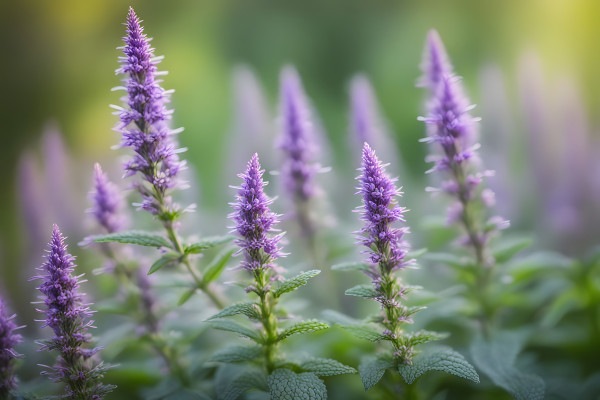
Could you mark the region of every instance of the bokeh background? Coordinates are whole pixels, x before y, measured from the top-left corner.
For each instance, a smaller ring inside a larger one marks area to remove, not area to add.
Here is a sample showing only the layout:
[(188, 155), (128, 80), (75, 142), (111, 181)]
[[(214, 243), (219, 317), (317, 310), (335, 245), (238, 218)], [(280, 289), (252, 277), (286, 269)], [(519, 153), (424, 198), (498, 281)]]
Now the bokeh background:
[[(11, 305), (22, 314), (31, 314), (29, 302), (34, 284), (26, 281), (41, 260), (36, 232), (50, 232), (52, 223), (61, 220), (75, 244), (86, 234), (83, 212), (95, 160), (115, 163), (116, 152), (110, 150), (119, 140), (112, 128), (117, 120), (107, 105), (119, 103), (118, 94), (109, 90), (120, 83), (114, 73), (124, 30), (122, 25), (129, 5), (136, 9), (158, 53), (166, 56), (161, 68), (170, 71), (163, 86), (173, 89), (174, 125), (186, 127), (179, 140), (190, 150), (184, 156), (194, 168), (204, 213), (224, 213), (229, 193), (221, 171), (229, 158), (235, 126), (233, 72), (240, 63), (252, 69), (266, 92), (271, 119), (275, 121), (279, 71), (286, 64), (296, 65), (331, 143), (333, 169), (356, 168), (349, 146), (348, 85), (354, 73), (364, 72), (371, 80), (403, 163), (403, 177), (423, 199), (426, 146), (417, 141), (424, 135), (424, 126), (415, 118), (422, 113), (423, 91), (415, 87), (426, 34), (432, 27), (438, 30), (473, 102), (479, 104), (474, 114), (481, 116), (482, 153), (499, 173), (498, 207), (512, 220), (514, 229), (537, 233), (537, 246), (554, 246), (569, 254), (583, 252), (596, 242), (597, 226), (588, 227), (600, 214), (592, 182), (600, 180), (598, 137), (600, 98), (600, 54), (598, 50), (600, 2), (589, 0), (469, 1), (313, 0), (291, 1), (262, 0), (178, 1), (29, 1), (3, 0), (0, 4), (0, 20), (2, 155), (0, 162), (0, 287), (12, 298)], [(574, 192), (587, 200), (584, 208), (569, 196)], [(563, 217), (573, 222), (569, 229), (551, 218)], [(419, 202), (408, 196), (409, 207), (419, 209)], [(68, 162), (55, 154), (68, 153)], [(581, 161), (571, 172), (573, 160)], [(32, 180), (36, 185), (21, 185)]]

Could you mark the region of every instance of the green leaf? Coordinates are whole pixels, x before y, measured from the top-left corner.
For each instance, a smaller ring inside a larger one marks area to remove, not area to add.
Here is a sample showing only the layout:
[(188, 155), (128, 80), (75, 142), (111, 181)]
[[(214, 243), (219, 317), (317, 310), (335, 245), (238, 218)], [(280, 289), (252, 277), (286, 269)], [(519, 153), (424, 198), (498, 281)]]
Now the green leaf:
[(355, 270), (364, 272), (369, 271), (369, 264), (362, 262), (344, 262), (346, 263), (341, 263), (333, 265), (331, 268), (332, 270), (343, 271), (351, 271)]
[(223, 349), (219, 350), (210, 357), (208, 361), (216, 362), (233, 363), (249, 361), (259, 357), (262, 353), (262, 348), (254, 346), (253, 347), (241, 346), (233, 346)]
[(300, 274), (290, 279), (285, 280), (274, 293), (274, 297), (279, 297), (283, 294), (293, 291), (302, 286), (308, 283), (308, 280), (319, 274), (321, 270), (311, 270)]
[(281, 368), (274, 370), (267, 380), (272, 400), (323, 400), (327, 399), (327, 391), (323, 381), (318, 378), (315, 374), (308, 372), (297, 374), (288, 369)]
[(227, 385), (223, 391), (218, 391), (217, 395), (219, 400), (235, 400), (245, 392), (251, 389), (266, 389), (267, 386), (265, 381), (265, 377), (263, 373), (255, 370), (246, 371), (237, 376)]
[(184, 246), (184, 254), (196, 254), (201, 253), (205, 250), (231, 241), (234, 239), (232, 236), (226, 235), (228, 236), (219, 236), (209, 237), (201, 239), (197, 242)]
[(183, 293), (179, 299), (177, 305), (180, 306), (184, 305), (194, 294), (196, 292), (197, 288), (190, 288)]
[(413, 333), (408, 334), (406, 339), (410, 346), (415, 346), (421, 344), (427, 343), (433, 341), (441, 340), (447, 338), (449, 335), (446, 333), (441, 333), (423, 330)]
[(207, 284), (217, 279), (221, 274), (230, 258), (235, 250), (233, 249), (224, 249), (218, 254), (214, 258), (204, 272), (203, 281), (204, 284)]
[(225, 308), (218, 313), (208, 318), (210, 320), (218, 318), (222, 318), (236, 315), (243, 314), (252, 319), (260, 319), (260, 314), (257, 308), (258, 304), (251, 302), (242, 303), (234, 304)]
[(411, 384), (422, 375), (430, 371), (440, 371), (449, 373), (479, 383), (479, 376), (471, 364), (467, 362), (462, 355), (448, 347), (440, 347), (429, 349), (413, 359), (413, 364), (409, 365), (403, 364), (398, 366), (398, 371), (407, 384)]
[(154, 273), (165, 266), (179, 261), (181, 257), (181, 254), (174, 252), (169, 252), (162, 255), (158, 260), (153, 263), (148, 272), (148, 276)]
[(377, 329), (371, 326), (367, 325), (341, 325), (341, 328), (347, 331), (356, 337), (374, 342), (376, 342), (385, 339), (385, 336), (380, 333)]
[(307, 360), (300, 363), (300, 367), (304, 370), (313, 373), (318, 376), (329, 376), (345, 374), (351, 374), (356, 373), (356, 370), (337, 361), (332, 359), (316, 358), (311, 359)]
[(347, 295), (356, 296), (366, 298), (374, 298), (379, 296), (378, 292), (369, 284), (361, 284), (346, 290), (345, 293)]
[(262, 339), (257, 332), (251, 330), (236, 322), (229, 320), (218, 320), (211, 322), (211, 326), (215, 329), (237, 333), (238, 333), (255, 341), (255, 342), (262, 343)]
[(540, 400), (544, 398), (545, 390), (545, 382), (537, 375), (524, 373), (520, 371), (514, 366), (517, 356), (521, 349), (523, 338), (517, 333), (502, 332), (490, 340), (485, 339), (480, 336), (475, 339), (471, 346), (471, 352), (475, 365), (484, 373), (498, 386), (504, 389), (518, 400)]
[(161, 247), (172, 248), (171, 243), (163, 236), (153, 233), (141, 231), (125, 231), (104, 235), (94, 236), (92, 237), (95, 242), (101, 243), (114, 242), (130, 244), (152, 247)]
[(508, 261), (516, 254), (521, 250), (528, 247), (532, 245), (533, 242), (531, 238), (513, 238), (513, 239), (506, 241), (496, 248), (493, 252), (493, 256), (497, 263), (504, 263)]
[(369, 357), (364, 359), (359, 366), (359, 372), (364, 387), (366, 391), (378, 383), (385, 373), (386, 369), (394, 367), (394, 363), (392, 360), (388, 360), (381, 358), (373, 357)]
[(292, 335), (297, 334), (302, 334), (321, 330), (329, 328), (328, 324), (315, 320), (308, 320), (297, 323), (286, 329), (278, 336), (277, 341), (280, 341)]

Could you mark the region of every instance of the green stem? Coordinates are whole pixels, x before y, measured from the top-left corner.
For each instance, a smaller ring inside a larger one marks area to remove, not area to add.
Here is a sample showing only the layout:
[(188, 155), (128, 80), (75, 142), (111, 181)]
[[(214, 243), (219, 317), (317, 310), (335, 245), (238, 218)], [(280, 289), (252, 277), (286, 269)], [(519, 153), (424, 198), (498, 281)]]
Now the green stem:
[(261, 269), (257, 272), (255, 272), (255, 279), (258, 286), (258, 292), (260, 299), (261, 322), (265, 331), (265, 342), (264, 346), (265, 365), (266, 369), (269, 374), (274, 370), (274, 355), (277, 342), (277, 318), (272, 314), (277, 301), (270, 290), (263, 290), (268, 283), (268, 275)]
[[(168, 367), (170, 372), (176, 377), (183, 386), (188, 386), (192, 383), (185, 370), (179, 362), (179, 358), (175, 351), (170, 347), (166, 343), (160, 332), (156, 331), (158, 317), (153, 313), (151, 309), (144, 307), (140, 307), (143, 314), (142, 319), (150, 334), (148, 336), (151, 342), (151, 345), (155, 350), (163, 359)], [(103, 252), (109, 259), (115, 263), (115, 271), (123, 286), (129, 291), (129, 295), (137, 294), (132, 291), (130, 287), (137, 286), (133, 281), (133, 272), (129, 270), (125, 264), (119, 261), (116, 255), (109, 246), (103, 246)]]
[(203, 281), (201, 276), (192, 266), (174, 229), (171, 221), (163, 221), (163, 225), (167, 233), (169, 239), (173, 245), (175, 250), (181, 255), (181, 262), (186, 268), (195, 281), (196, 287), (205, 293), (217, 308), (222, 309), (225, 307), (224, 301)]

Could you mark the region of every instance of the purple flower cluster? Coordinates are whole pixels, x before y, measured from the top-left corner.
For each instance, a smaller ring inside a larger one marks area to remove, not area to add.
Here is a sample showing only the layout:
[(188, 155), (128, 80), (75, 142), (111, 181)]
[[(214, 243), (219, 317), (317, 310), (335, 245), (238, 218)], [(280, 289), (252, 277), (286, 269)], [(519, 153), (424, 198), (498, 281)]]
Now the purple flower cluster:
[(0, 399), (8, 398), (8, 393), (16, 387), (16, 380), (13, 374), (13, 360), (21, 356), (13, 350), (17, 344), (22, 342), (22, 336), (14, 332), (20, 328), (15, 324), (14, 319), (16, 315), (9, 315), (5, 305), (2, 299), (0, 299)]
[(46, 306), (46, 310), (37, 310), (46, 314), (44, 327), (50, 326), (55, 334), (53, 338), (41, 342), (42, 346), (39, 350), (57, 350), (60, 354), (59, 359), (50, 372), (45, 372), (53, 381), (65, 383), (66, 398), (75, 399), (102, 399), (102, 396), (112, 390), (111, 386), (103, 385), (99, 380), (104, 370), (101, 364), (94, 366), (88, 361), (100, 348), (84, 349), (83, 346), (90, 341), (90, 336), (86, 331), (91, 327), (93, 322), (90, 318), (92, 314), (88, 304), (83, 304), (81, 296), (78, 291), (80, 284), (79, 276), (73, 276), (75, 265), (73, 256), (67, 252), (67, 247), (58, 226), (54, 225), (52, 236), (46, 261), (39, 269), (46, 274), (32, 278), (45, 280), (38, 288), (44, 296), (43, 301)]
[(429, 191), (442, 191), (456, 198), (456, 202), (448, 208), (448, 223), (460, 221), (468, 232), (463, 242), (473, 248), (479, 264), (489, 264), (491, 261), (484, 251), (485, 243), (494, 231), (505, 228), (508, 222), (498, 217), (493, 217), (487, 224), (490, 228), (483, 229), (470, 206), (473, 202), (480, 202), (487, 207), (494, 204), (494, 193), (488, 189), (482, 190), (478, 187), (485, 177), (492, 175), (492, 171), (479, 172), (476, 167), (479, 162), (476, 152), (479, 146), (475, 124), (478, 119), (471, 116), (469, 112), (473, 107), (465, 95), (459, 77), (452, 75), (452, 68), (449, 62), (443, 45), (436, 32), (432, 31), (428, 38), (425, 63), (423, 65), (424, 76), (421, 80), (431, 93), (427, 105), (428, 116), (418, 118), (428, 125), (428, 137), (420, 141), (437, 145), (441, 152), (428, 157), (428, 161), (433, 161), (434, 165), (427, 173), (438, 171), (449, 174), (451, 178), (442, 182), (440, 189), (428, 188)]
[(125, 86), (117, 88), (127, 90), (127, 95), (124, 99), (128, 106), (127, 110), (119, 107), (120, 123), (116, 129), (122, 133), (122, 146), (132, 148), (135, 152), (134, 158), (125, 165), (127, 177), (139, 172), (151, 186), (137, 185), (143, 197), (142, 208), (160, 217), (165, 217), (169, 206), (165, 191), (178, 185), (177, 175), (184, 165), (177, 155), (182, 149), (176, 149), (176, 143), (172, 136), (180, 131), (170, 129), (167, 124), (173, 111), (166, 108), (171, 91), (165, 90), (158, 84), (162, 81), (156, 78), (164, 73), (158, 71), (157, 65), (162, 58), (154, 56), (154, 49), (150, 47), (149, 40), (143, 32), (140, 21), (131, 7), (127, 20), (127, 35), (123, 39), (126, 45), (121, 48), (126, 56), (120, 58), (121, 67), (115, 71), (128, 76), (124, 81)]
[(406, 209), (396, 204), (395, 197), (401, 195), (400, 189), (395, 188), (395, 179), (388, 177), (381, 162), (368, 144), (364, 143), (362, 158), (361, 175), (357, 178), (360, 183), (357, 194), (361, 194), (363, 198), (363, 204), (357, 211), (362, 212), (361, 220), (365, 222), (365, 226), (359, 232), (359, 242), (370, 249), (365, 251), (369, 256), (370, 263), (379, 265), (384, 272), (389, 273), (406, 265), (405, 258), (408, 246), (406, 242), (402, 240), (403, 235), (408, 232), (408, 227), (394, 227), (395, 222), (405, 222), (403, 215)]
[(408, 232), (408, 227), (394, 227), (397, 222), (405, 222), (403, 215), (406, 209), (397, 205), (395, 198), (401, 194), (400, 190), (395, 187), (395, 179), (391, 179), (385, 172), (384, 166), (366, 142), (363, 149), (361, 175), (357, 178), (360, 183), (357, 194), (362, 194), (363, 204), (357, 211), (362, 212), (361, 220), (365, 221), (365, 226), (358, 233), (359, 242), (369, 249), (365, 251), (369, 256), (369, 267), (366, 273), (372, 280), (377, 295), (375, 299), (381, 304), (383, 315), (381, 322), (384, 328), (382, 333), (392, 344), (394, 348), (394, 356), (401, 362), (410, 364), (414, 353), (413, 345), (410, 341), (404, 340), (405, 335), (401, 325), (405, 323), (412, 323), (411, 312), (402, 302), (407, 290), (393, 274), (395, 270), (401, 269), (414, 262), (406, 259), (408, 244), (403, 238), (404, 234)]
[(273, 261), (282, 255), (279, 243), (283, 234), (270, 236), (269, 233), (275, 231), (274, 226), (278, 221), (278, 215), (272, 212), (269, 207), (273, 200), (268, 198), (262, 189), (267, 183), (261, 178), (265, 170), (261, 170), (258, 155), (254, 154), (247, 166), (245, 173), (238, 175), (243, 181), (241, 187), (235, 187), (238, 191), (236, 202), (231, 204), (235, 211), (229, 215), (235, 222), (235, 231), (242, 237), (237, 242), (244, 254), (243, 268), (250, 271), (264, 270), (268, 268), (275, 269)]
[(92, 208), (89, 210), (93, 215), (98, 223), (109, 233), (118, 232), (123, 226), (123, 220), (120, 214), (123, 204), (123, 199), (116, 185), (108, 179), (97, 162), (94, 167), (94, 186), (91, 194)]
[(310, 117), (309, 109), (299, 76), (295, 69), (288, 67), (281, 73), (281, 90), (280, 99), (282, 119), (282, 134), (280, 139), (279, 148), (285, 152), (285, 158), (282, 168), (282, 180), (287, 191), (296, 201), (306, 202), (318, 192), (314, 177), (322, 167), (313, 160), (318, 150)]

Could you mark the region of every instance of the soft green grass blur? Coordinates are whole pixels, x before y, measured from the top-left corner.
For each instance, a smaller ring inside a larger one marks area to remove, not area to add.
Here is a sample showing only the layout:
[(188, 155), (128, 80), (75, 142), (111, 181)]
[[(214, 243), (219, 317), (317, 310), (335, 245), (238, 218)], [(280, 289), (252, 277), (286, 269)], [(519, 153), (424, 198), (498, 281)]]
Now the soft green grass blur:
[[(62, 129), (81, 176), (90, 176), (94, 160), (114, 157), (109, 148), (119, 141), (112, 129), (117, 120), (107, 105), (119, 103), (118, 95), (108, 89), (119, 84), (114, 74), (128, 5), (134, 6), (158, 52), (166, 57), (162, 67), (170, 72), (163, 86), (177, 90), (173, 97), (175, 126), (186, 127), (179, 140), (190, 149), (185, 158), (197, 168), (203, 206), (216, 209), (225, 201), (225, 188), (230, 182), (221, 182), (220, 168), (227, 152), (227, 139), (231, 124), (231, 73), (234, 66), (244, 62), (257, 72), (275, 108), (279, 69), (289, 62), (297, 67), (318, 110), (335, 149), (336, 165), (352, 166), (347, 150), (347, 84), (353, 73), (364, 71), (372, 80), (383, 109), (393, 129), (401, 153), (413, 178), (423, 179), (425, 147), (417, 142), (425, 129), (415, 118), (421, 111), (422, 92), (414, 87), (426, 32), (433, 27), (440, 32), (458, 72), (463, 75), (475, 104), (480, 97), (477, 81), (481, 67), (490, 63), (499, 65), (507, 79), (509, 94), (517, 91), (515, 76), (517, 64), (524, 50), (532, 49), (539, 54), (549, 77), (569, 74), (580, 86), (590, 112), (600, 106), (600, 61), (596, 47), (600, 31), (600, 2), (577, 0), (446, 1), (336, 0), (276, 1), (272, 0), (180, 1), (27, 1), (5, 0), (0, 7), (0, 42), (3, 89), (1, 112), (3, 156), (0, 160), (0, 176), (4, 193), (0, 201), (0, 286), (7, 286), (11, 295), (18, 296), (23, 277), (32, 275), (31, 265), (23, 265), (22, 241), (15, 191), (15, 164), (24, 149), (39, 151), (38, 141), (47, 120), (54, 120)], [(90, 184), (79, 181), (82, 197)]]

